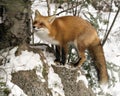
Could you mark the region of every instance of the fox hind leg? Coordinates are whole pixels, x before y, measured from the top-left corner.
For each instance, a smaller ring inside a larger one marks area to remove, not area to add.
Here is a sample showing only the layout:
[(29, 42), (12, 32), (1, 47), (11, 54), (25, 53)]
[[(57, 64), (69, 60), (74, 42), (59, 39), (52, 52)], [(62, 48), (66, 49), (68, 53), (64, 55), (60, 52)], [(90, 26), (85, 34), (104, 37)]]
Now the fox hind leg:
[(78, 51), (80, 59), (78, 63), (78, 64), (73, 65), (76, 67), (77, 65), (77, 67), (81, 67), (84, 62), (85, 62), (86, 58), (85, 53), (85, 49), (84, 49), (80, 47), (78, 47)]

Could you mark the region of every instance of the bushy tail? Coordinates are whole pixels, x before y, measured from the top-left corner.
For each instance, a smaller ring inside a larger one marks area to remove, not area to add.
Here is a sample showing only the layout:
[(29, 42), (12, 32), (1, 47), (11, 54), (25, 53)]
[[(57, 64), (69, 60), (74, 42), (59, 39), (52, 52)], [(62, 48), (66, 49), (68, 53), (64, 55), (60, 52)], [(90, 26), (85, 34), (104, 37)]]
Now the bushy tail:
[(99, 44), (98, 42), (96, 45), (90, 47), (89, 50), (94, 62), (95, 62), (98, 72), (98, 77), (101, 84), (107, 83), (108, 81), (108, 75), (106, 65), (106, 63), (103, 50), (102, 46), (99, 40)]

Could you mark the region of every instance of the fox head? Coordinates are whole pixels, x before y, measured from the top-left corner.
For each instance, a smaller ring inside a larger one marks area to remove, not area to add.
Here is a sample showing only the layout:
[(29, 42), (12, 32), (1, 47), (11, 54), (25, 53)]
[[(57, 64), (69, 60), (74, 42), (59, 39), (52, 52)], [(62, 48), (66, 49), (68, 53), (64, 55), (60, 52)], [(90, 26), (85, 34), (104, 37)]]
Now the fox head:
[(56, 17), (54, 16), (42, 16), (38, 10), (35, 11), (35, 16), (33, 22), (33, 29), (35, 29), (35, 31), (39, 31), (43, 32), (50, 31), (51, 24), (53, 23)]
[(51, 28), (53, 21), (54, 23), (54, 21), (56, 17), (54, 16), (42, 16), (38, 10), (35, 11), (35, 16), (33, 22), (33, 26), (34, 34), (41, 39), (53, 44), (58, 44), (58, 41), (54, 40), (56, 38), (50, 34), (52, 34), (52, 26)]

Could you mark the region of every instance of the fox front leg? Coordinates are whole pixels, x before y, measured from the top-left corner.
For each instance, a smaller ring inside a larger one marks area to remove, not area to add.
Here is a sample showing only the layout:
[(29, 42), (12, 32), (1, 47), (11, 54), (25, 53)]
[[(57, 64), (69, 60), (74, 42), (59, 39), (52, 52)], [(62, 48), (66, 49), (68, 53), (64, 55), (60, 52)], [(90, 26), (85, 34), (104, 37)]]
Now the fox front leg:
[(57, 45), (55, 45), (55, 58), (56, 56), (55, 62), (61, 62), (59, 63), (65, 65), (66, 59), (66, 55), (63, 47), (61, 47)]

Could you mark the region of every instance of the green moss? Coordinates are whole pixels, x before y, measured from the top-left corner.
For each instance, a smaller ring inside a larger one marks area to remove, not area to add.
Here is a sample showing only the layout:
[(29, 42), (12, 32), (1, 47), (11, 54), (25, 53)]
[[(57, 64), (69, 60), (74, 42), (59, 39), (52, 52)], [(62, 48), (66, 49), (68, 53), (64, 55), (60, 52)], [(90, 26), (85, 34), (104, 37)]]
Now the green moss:
[(42, 73), (43, 77), (46, 77), (47, 75), (47, 71), (45, 67), (43, 67), (43, 69)]
[(11, 91), (7, 88), (6, 87), (3, 91), (5, 95), (6, 94), (8, 96), (9, 95)]
[(0, 82), (0, 96), (8, 96), (10, 93), (11, 92), (7, 87), (5, 82)]

